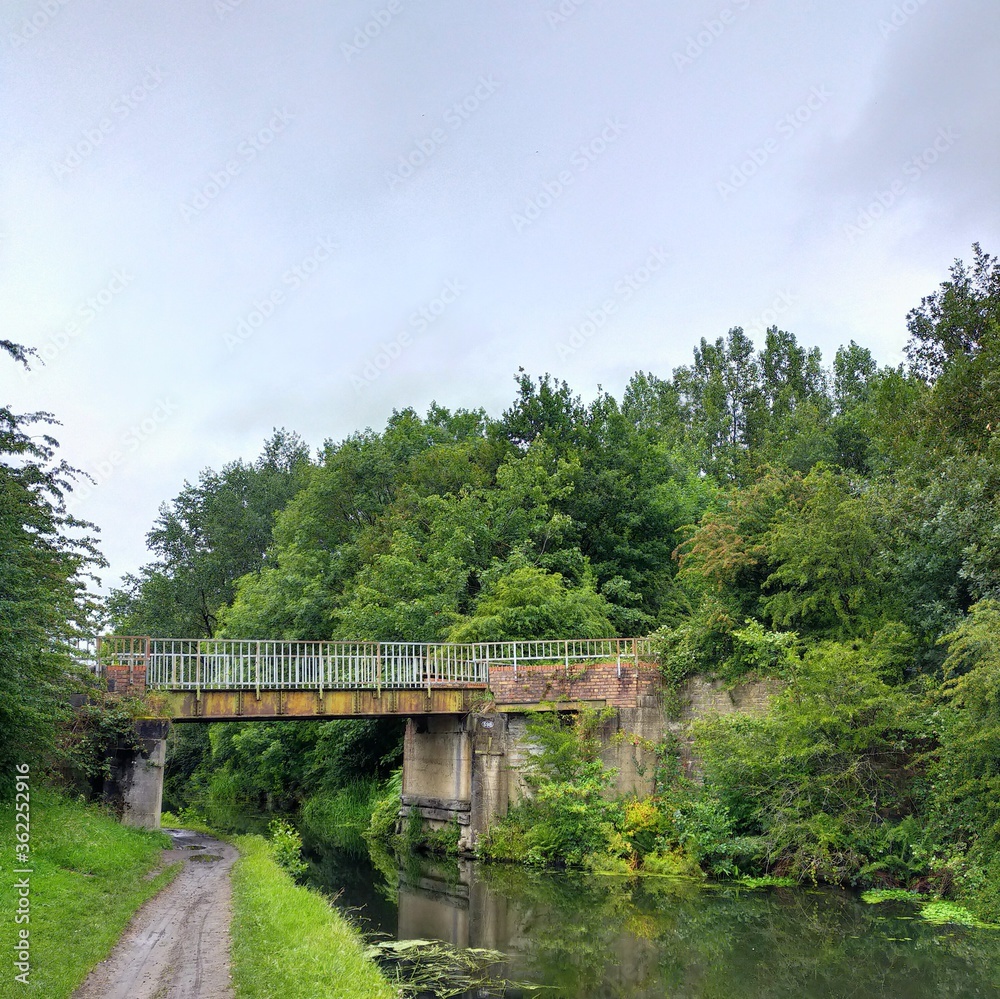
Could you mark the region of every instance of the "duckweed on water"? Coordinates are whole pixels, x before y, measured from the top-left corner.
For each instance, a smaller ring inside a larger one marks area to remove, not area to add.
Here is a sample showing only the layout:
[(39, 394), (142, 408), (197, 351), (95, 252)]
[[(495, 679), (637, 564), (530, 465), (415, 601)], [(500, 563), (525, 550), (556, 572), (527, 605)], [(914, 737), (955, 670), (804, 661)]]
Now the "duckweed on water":
[(921, 919), (935, 925), (953, 924), (982, 929), (1000, 929), (1000, 924), (988, 923), (980, 920), (968, 910), (954, 903), (938, 899), (932, 899), (918, 893), (903, 889), (872, 889), (862, 893), (861, 899), (868, 904), (876, 904), (886, 901), (906, 901), (915, 903), (920, 907), (919, 914)]
[(373, 943), (366, 949), (365, 956), (378, 962), (391, 980), (394, 974), (400, 996), (413, 997), (432, 995), (438, 999), (449, 999), (465, 995), (475, 988), (477, 995), (486, 998), (508, 996), (510, 988), (533, 994), (544, 987), (527, 983), (498, 980), (490, 970), (506, 959), (502, 952), (485, 948), (459, 948), (438, 940), (412, 939), (400, 941), (389, 940)]
[(921, 918), (935, 925), (949, 924), (955, 924), (983, 929), (1000, 929), (1000, 924), (983, 922), (966, 909), (958, 905), (946, 901), (934, 900), (926, 903), (922, 906), (920, 914)]
[(798, 886), (798, 882), (794, 878), (782, 876), (774, 876), (766, 875), (758, 877), (744, 876), (736, 879), (736, 883), (742, 887), (751, 889), (774, 888), (794, 888)]
[(903, 889), (871, 889), (862, 892), (861, 897), (862, 901), (869, 904), (878, 904), (887, 901), (908, 901), (919, 902), (922, 897), (919, 893)]

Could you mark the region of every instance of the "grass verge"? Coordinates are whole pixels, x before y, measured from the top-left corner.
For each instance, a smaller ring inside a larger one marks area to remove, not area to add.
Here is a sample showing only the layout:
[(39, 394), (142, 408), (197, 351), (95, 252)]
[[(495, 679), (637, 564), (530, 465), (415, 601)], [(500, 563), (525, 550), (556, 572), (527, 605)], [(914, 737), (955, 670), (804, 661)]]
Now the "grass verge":
[(272, 999), (276, 996), (293, 996), (297, 999), (392, 999), (395, 993), (375, 964), (364, 956), (364, 945), (354, 928), (317, 892), (297, 884), (277, 865), (268, 842), (254, 835), (237, 837), (234, 842), (242, 855), (233, 868), (232, 972), (238, 999)]
[[(157, 872), (161, 849), (171, 844), (164, 834), (124, 827), (103, 810), (33, 787), (30, 802), (30, 851), (28, 859), (30, 899), (30, 923), (14, 924), (17, 897), (13, 885), (22, 875), (12, 874), (13, 808), (4, 805), (0, 822), (5, 854), (0, 871), (0, 936), (5, 967), (0, 982), (0, 996), (43, 996), (47, 999), (64, 999), (80, 985), (92, 967), (109, 954), (137, 908), (173, 879), (181, 865)], [(29, 928), (30, 969), (27, 986), (14, 980), (11, 959), (16, 930)]]

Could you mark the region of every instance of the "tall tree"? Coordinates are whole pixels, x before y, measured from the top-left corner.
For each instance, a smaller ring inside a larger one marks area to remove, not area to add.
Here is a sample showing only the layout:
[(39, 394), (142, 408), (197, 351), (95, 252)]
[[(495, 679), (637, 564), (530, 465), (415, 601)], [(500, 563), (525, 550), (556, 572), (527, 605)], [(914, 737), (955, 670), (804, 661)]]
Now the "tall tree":
[(923, 298), (920, 306), (908, 313), (907, 322), (910, 338), (906, 350), (912, 371), (933, 387), (926, 406), (928, 428), (935, 440), (950, 448), (950, 438), (972, 449), (980, 449), (1000, 428), (1000, 259), (985, 253), (977, 242), (973, 247), (973, 263), (968, 267), (959, 259), (952, 266), (950, 279), (942, 282), (939, 290)]
[(703, 338), (694, 352), (694, 364), (676, 369), (673, 380), (681, 399), (682, 409), (694, 440), (703, 453), (703, 469), (713, 474), (721, 481), (735, 480), (746, 461), (745, 453), (759, 445), (762, 429), (761, 418), (766, 406), (761, 386), (760, 365), (752, 342), (740, 327), (733, 327), (726, 336), (710, 343)]
[[(79, 474), (64, 461), (56, 461), (57, 441), (47, 433), (35, 434), (34, 429), (55, 422), (48, 413), (15, 414), (7, 405), (0, 405), (0, 799), (10, 795), (15, 763), (37, 763), (56, 742), (56, 725), (68, 708), (69, 695), (84, 675), (75, 655), (79, 640), (91, 633), (95, 602), (88, 590), (93, 571), (105, 564), (95, 544), (92, 525), (66, 514), (64, 499)], [(33, 352), (9, 341), (1, 340), (0, 351), (27, 368)]]
[(201, 473), (197, 484), (186, 483), (178, 496), (169, 504), (162, 505), (156, 522), (147, 536), (147, 544), (158, 558), (135, 575), (126, 576), (123, 587), (111, 594), (110, 609), (118, 631), (161, 636), (208, 637), (215, 633), (220, 609), (234, 598), (237, 579), (260, 568), (270, 539), (275, 517), (304, 483), (309, 467), (308, 449), (297, 435), (276, 429), (255, 462), (230, 462), (219, 473), (209, 469)]

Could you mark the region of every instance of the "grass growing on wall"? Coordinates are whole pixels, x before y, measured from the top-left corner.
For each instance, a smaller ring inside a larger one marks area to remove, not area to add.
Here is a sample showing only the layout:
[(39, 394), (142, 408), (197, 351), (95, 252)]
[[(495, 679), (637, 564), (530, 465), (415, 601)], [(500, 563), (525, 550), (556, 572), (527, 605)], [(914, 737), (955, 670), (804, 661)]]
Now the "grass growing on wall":
[(298, 884), (278, 865), (268, 843), (259, 836), (241, 836), (234, 841), (242, 856), (233, 869), (232, 969), (238, 999), (273, 999), (278, 996), (299, 999), (390, 999), (396, 994), (377, 967), (364, 956), (364, 946), (357, 932), (316, 892)]
[[(0, 894), (0, 934), (5, 966), (0, 979), (0, 996), (38, 996), (53, 999), (69, 996), (82, 982), (91, 968), (107, 956), (139, 906), (166, 885), (180, 869), (180, 864), (151, 876), (169, 839), (164, 834), (124, 827), (114, 817), (96, 807), (74, 802), (54, 792), (32, 789), (30, 793), (30, 924), (14, 924), (16, 897), (12, 884), (21, 876), (12, 874), (13, 806), (5, 804), (0, 821), (0, 838), (5, 850), (2, 867), (3, 890)], [(30, 972), (27, 986), (14, 980), (13, 945), (16, 931), (27, 926), (30, 932)]]

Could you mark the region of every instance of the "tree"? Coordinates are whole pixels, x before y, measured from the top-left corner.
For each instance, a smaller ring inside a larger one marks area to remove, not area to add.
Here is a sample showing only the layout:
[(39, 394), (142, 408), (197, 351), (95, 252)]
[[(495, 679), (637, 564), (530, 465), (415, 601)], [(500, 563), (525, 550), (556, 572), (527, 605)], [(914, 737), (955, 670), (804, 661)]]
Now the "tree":
[(780, 509), (762, 543), (773, 570), (763, 582), (762, 612), (776, 625), (831, 637), (847, 637), (869, 633), (892, 614), (896, 596), (887, 576), (886, 544), (880, 534), (877, 518), (865, 496), (858, 495), (847, 476), (819, 465), (804, 478), (802, 500)]
[(499, 578), (481, 594), (472, 614), (455, 625), (448, 634), (448, 640), (455, 642), (481, 642), (523, 639), (555, 639), (568, 637), (593, 638), (610, 637), (613, 633), (607, 601), (595, 591), (592, 579), (584, 579), (578, 586), (569, 585), (559, 573), (550, 573), (535, 566), (523, 566)]
[(137, 574), (126, 576), (123, 587), (112, 594), (109, 607), (119, 631), (163, 637), (210, 637), (216, 633), (219, 612), (235, 595), (237, 580), (261, 567), (276, 515), (304, 483), (310, 467), (307, 447), (296, 434), (276, 429), (255, 462), (232, 461), (219, 472), (203, 470), (196, 485), (187, 482), (172, 503), (162, 505), (156, 522), (147, 536), (147, 545), (158, 558)]
[(907, 326), (911, 336), (906, 349), (912, 372), (934, 387), (927, 400), (926, 417), (929, 431), (940, 444), (948, 445), (948, 438), (963, 442), (967, 447), (978, 449), (1000, 429), (1000, 259), (985, 253), (977, 242), (973, 247), (974, 258), (971, 268), (958, 259), (952, 267), (950, 280), (943, 281), (939, 290), (923, 298), (920, 306), (907, 315)]
[(963, 837), (969, 842), (978, 837), (992, 849), (1000, 848), (1000, 601), (985, 600), (974, 605), (955, 630), (941, 639), (949, 651), (944, 666), (947, 681), (945, 692), (949, 709), (942, 738), (939, 797), (941, 803), (952, 815), (952, 820), (961, 825)]
[[(70, 693), (86, 675), (75, 654), (80, 640), (93, 632), (90, 626), (97, 606), (88, 588), (93, 571), (105, 564), (91, 532), (97, 528), (66, 513), (64, 500), (79, 473), (64, 461), (56, 461), (57, 441), (47, 433), (33, 434), (30, 429), (55, 422), (48, 413), (17, 414), (0, 404), (0, 654), (0, 799), (11, 794), (15, 763), (38, 764), (55, 746), (58, 721), (67, 714)], [(33, 352), (3, 339), (0, 350), (27, 367)]]
[(694, 441), (703, 453), (702, 468), (723, 481), (734, 480), (747, 462), (744, 453), (753, 449), (760, 443), (765, 402), (761, 388), (760, 367), (752, 342), (740, 327), (733, 327), (725, 338), (720, 337), (712, 344), (703, 338), (695, 350), (693, 366), (676, 368), (673, 380), (681, 401), (682, 412)]
[(499, 432), (518, 448), (524, 451), (538, 436), (554, 447), (558, 456), (565, 456), (568, 450), (578, 443), (578, 432), (584, 422), (584, 408), (579, 396), (573, 394), (565, 381), (555, 380), (547, 373), (537, 379), (537, 387), (530, 376), (521, 367), (515, 379), (518, 386), (518, 396), (510, 408), (504, 412), (499, 425)]

